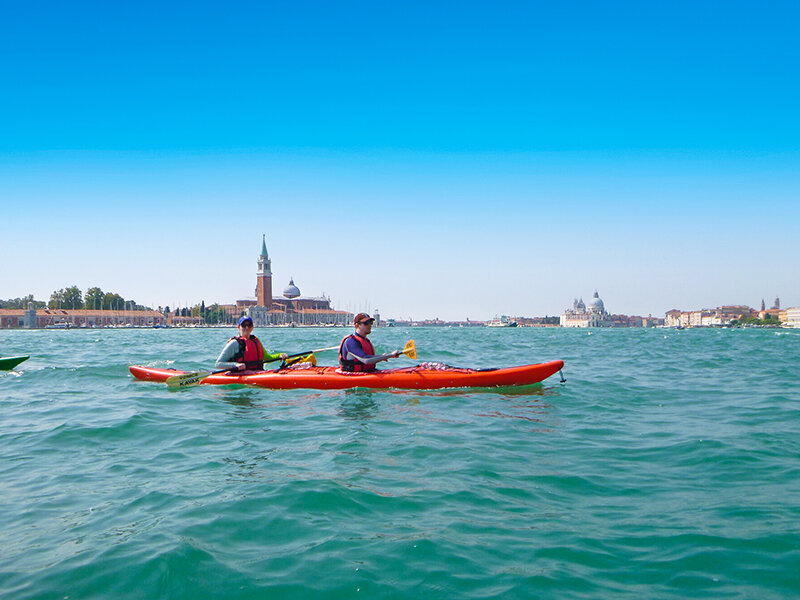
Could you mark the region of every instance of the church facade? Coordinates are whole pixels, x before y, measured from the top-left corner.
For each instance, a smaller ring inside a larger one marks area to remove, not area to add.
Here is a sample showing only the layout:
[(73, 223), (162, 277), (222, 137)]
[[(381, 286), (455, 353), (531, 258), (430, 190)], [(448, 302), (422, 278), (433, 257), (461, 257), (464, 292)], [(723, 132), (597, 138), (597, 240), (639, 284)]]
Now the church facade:
[(613, 326), (613, 321), (611, 316), (605, 309), (603, 301), (600, 299), (597, 291), (596, 291), (587, 306), (582, 300), (575, 299), (572, 308), (565, 311), (560, 318), (560, 325), (563, 327), (576, 327), (580, 328), (597, 327), (609, 327)]
[(281, 296), (273, 296), (271, 262), (267, 251), (265, 237), (262, 238), (262, 249), (257, 261), (255, 300), (239, 300), (236, 304), (238, 313), (250, 315), (256, 327), (273, 326), (348, 326), (352, 324), (353, 314), (348, 312), (335, 310), (331, 307), (330, 299), (324, 296), (316, 297), (304, 297), (292, 278)]

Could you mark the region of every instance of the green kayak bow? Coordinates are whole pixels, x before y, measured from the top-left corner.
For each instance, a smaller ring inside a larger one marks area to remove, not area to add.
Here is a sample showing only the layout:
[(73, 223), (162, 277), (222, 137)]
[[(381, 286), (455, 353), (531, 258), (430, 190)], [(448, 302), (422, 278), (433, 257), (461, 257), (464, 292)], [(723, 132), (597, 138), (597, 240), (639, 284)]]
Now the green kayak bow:
[(14, 357), (4, 357), (0, 358), (0, 370), (11, 370), (18, 365), (29, 358), (29, 356), (18, 356)]

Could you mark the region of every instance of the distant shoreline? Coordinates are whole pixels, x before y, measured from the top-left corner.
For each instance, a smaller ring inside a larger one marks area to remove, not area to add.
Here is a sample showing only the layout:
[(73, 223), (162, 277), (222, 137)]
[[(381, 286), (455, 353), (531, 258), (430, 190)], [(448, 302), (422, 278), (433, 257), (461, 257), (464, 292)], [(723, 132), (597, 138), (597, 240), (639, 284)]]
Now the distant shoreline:
[[(748, 324), (742, 325), (676, 327), (675, 326), (633, 327), (587, 327), (583, 328), (565, 327), (558, 325), (524, 325), (514, 328), (501, 328), (491, 327), (486, 324), (473, 324), (469, 326), (441, 324), (421, 323), (378, 327), (377, 330), (405, 329), (411, 328), (418, 329), (486, 329), (490, 330), (503, 329), (556, 329), (586, 331), (615, 330), (638, 330), (651, 329), (682, 331), (691, 329), (704, 330), (763, 329), (788, 330), (798, 328), (792, 326), (771, 324), (765, 325)], [(173, 330), (177, 331), (215, 329), (236, 330), (236, 324), (226, 325), (166, 326), (76, 327), (38, 327), (34, 328), (16, 327), (0, 328), (0, 332), (11, 331), (94, 331), (159, 330)], [(257, 328), (261, 330), (290, 330), (294, 329), (323, 330), (349, 330), (350, 326), (316, 325), (268, 325)]]

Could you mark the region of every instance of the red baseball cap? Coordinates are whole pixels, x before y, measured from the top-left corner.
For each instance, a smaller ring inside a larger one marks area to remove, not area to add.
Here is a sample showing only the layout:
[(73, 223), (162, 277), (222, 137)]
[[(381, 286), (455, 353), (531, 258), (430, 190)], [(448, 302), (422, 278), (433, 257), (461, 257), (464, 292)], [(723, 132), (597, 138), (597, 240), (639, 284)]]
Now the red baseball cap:
[(373, 322), (376, 320), (365, 313), (358, 313), (354, 319), (354, 324), (357, 325), (361, 323)]

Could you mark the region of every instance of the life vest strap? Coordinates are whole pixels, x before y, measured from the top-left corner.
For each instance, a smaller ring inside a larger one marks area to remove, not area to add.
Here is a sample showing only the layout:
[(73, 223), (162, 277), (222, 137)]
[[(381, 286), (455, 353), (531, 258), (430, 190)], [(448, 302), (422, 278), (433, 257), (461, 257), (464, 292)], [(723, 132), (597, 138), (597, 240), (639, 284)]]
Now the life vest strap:
[(263, 346), (255, 335), (250, 334), (249, 340), (240, 336), (230, 339), (236, 339), (239, 345), (239, 351), (235, 354), (233, 358), (235, 362), (243, 362), (248, 370), (262, 370), (264, 365), (264, 351)]

